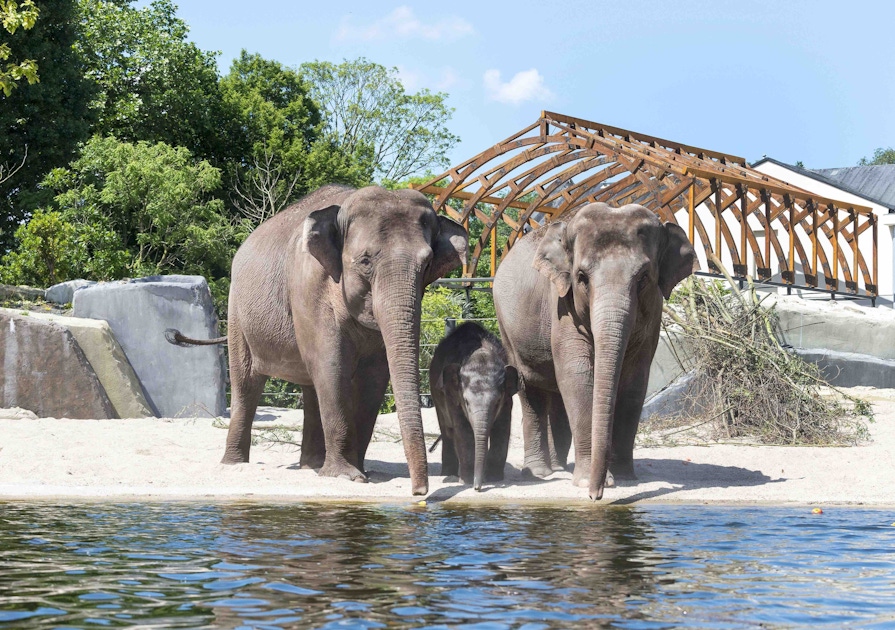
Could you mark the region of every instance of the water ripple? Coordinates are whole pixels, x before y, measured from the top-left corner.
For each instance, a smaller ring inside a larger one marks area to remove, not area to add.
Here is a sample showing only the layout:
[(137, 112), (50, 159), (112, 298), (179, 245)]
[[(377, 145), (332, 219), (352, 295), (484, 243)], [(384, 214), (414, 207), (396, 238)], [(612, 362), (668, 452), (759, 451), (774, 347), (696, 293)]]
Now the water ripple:
[(552, 508), (431, 506), (424, 510), (394, 506), (285, 505), (90, 504), (4, 503), (0, 512), (0, 627), (28, 628), (85, 626), (314, 628), (450, 627), (535, 629), (571, 626), (749, 628), (759, 626), (889, 627), (895, 623), (895, 534), (892, 513), (879, 510), (830, 508), (820, 517), (805, 509), (708, 507)]

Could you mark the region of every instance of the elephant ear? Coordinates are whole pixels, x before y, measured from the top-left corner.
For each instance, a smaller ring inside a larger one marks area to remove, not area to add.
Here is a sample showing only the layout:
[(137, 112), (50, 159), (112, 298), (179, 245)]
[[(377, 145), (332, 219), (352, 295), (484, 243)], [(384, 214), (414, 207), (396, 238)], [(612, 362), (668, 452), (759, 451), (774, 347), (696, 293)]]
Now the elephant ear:
[(566, 222), (556, 221), (549, 224), (536, 251), (535, 257), (532, 264), (534, 268), (548, 277), (555, 286), (560, 297), (565, 297), (571, 289), (571, 259), (565, 243), (566, 229)]
[(460, 224), (445, 216), (438, 215), (438, 232), (432, 245), (433, 258), (425, 279), (425, 284), (427, 285), (444, 276), (454, 269), (462, 265), (466, 260), (468, 245), (468, 233)]
[(674, 223), (664, 222), (665, 241), (660, 255), (659, 268), (659, 287), (665, 299), (669, 299), (673, 288), (684, 279), (692, 274), (695, 258), (695, 251), (682, 228)]
[(460, 381), (459, 368), (458, 364), (446, 364), (438, 374), (432, 386), (444, 393), (446, 386), (450, 387), (451, 391), (455, 393), (459, 391), (459, 385)]
[(518, 372), (516, 368), (510, 364), (505, 367), (505, 390), (508, 396), (513, 396), (518, 392), (519, 384)]
[(337, 219), (340, 206), (334, 205), (323, 209), (312, 212), (305, 220), (303, 239), (304, 248), (323, 266), (329, 276), (336, 282), (340, 281), (342, 270), (341, 252), (342, 246), (342, 241)]

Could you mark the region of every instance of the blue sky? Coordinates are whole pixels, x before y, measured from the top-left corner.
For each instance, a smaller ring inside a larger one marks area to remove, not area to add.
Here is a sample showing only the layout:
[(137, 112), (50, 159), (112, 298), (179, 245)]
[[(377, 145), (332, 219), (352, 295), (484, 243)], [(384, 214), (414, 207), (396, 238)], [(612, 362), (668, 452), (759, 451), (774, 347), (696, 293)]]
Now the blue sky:
[(594, 1), (516, 0), (512, 2), (358, 2), (335, 0), (314, 3), (274, 0), (180, 0), (178, 14), (190, 27), (190, 37), (201, 49), (221, 51), (219, 66), (224, 73), (242, 48), (290, 66), (316, 59), (338, 62), (363, 56), (382, 65), (398, 67), (408, 90), (425, 88), (447, 92), (455, 112), (449, 128), (462, 140), (449, 157), (456, 164), (534, 122), (545, 109), (756, 160), (763, 155), (816, 168), (852, 165), (878, 147), (895, 145), (895, 49), (892, 45), (895, 1), (866, 1)]

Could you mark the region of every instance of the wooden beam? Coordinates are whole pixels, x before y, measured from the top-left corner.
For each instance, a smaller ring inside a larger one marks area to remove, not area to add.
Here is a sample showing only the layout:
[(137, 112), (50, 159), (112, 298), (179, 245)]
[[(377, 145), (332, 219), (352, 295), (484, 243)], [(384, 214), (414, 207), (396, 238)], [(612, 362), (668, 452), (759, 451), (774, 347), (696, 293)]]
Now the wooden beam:
[(758, 180), (745, 178), (725, 173), (719, 173), (705, 168), (687, 167), (688, 174), (697, 176), (707, 180), (716, 179), (731, 184), (744, 184), (753, 189), (763, 189), (779, 195), (789, 195), (794, 199), (805, 201), (811, 199), (818, 203), (827, 204), (832, 204), (839, 208), (853, 208), (856, 213), (866, 215), (873, 212), (870, 207), (851, 204), (846, 206), (844, 202), (834, 200), (794, 187), (786, 187)]

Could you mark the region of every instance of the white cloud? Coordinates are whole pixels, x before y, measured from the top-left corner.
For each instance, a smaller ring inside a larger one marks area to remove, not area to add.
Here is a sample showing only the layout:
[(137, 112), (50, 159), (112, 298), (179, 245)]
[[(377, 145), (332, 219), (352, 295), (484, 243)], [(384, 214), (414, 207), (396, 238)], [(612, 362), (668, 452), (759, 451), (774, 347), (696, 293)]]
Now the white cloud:
[(427, 88), (431, 90), (439, 92), (446, 91), (460, 83), (460, 78), (456, 71), (451, 67), (443, 67), (438, 77), (431, 77), (403, 66), (397, 66), (398, 76), (407, 92), (416, 92), (423, 88)]
[(434, 22), (423, 22), (418, 19), (411, 8), (407, 6), (400, 6), (388, 15), (367, 25), (355, 26), (348, 17), (344, 17), (336, 34), (336, 39), (341, 41), (352, 40), (371, 41), (392, 38), (410, 39), (415, 38), (430, 40), (454, 40), (472, 34), (474, 30), (471, 24), (458, 17), (449, 16)]
[(490, 69), (485, 72), (483, 77), (486, 94), (489, 100), (516, 105), (526, 101), (539, 100), (551, 100), (555, 95), (545, 86), (544, 77), (533, 67), (532, 69), (516, 73), (508, 82), (501, 82), (501, 72), (496, 69)]

